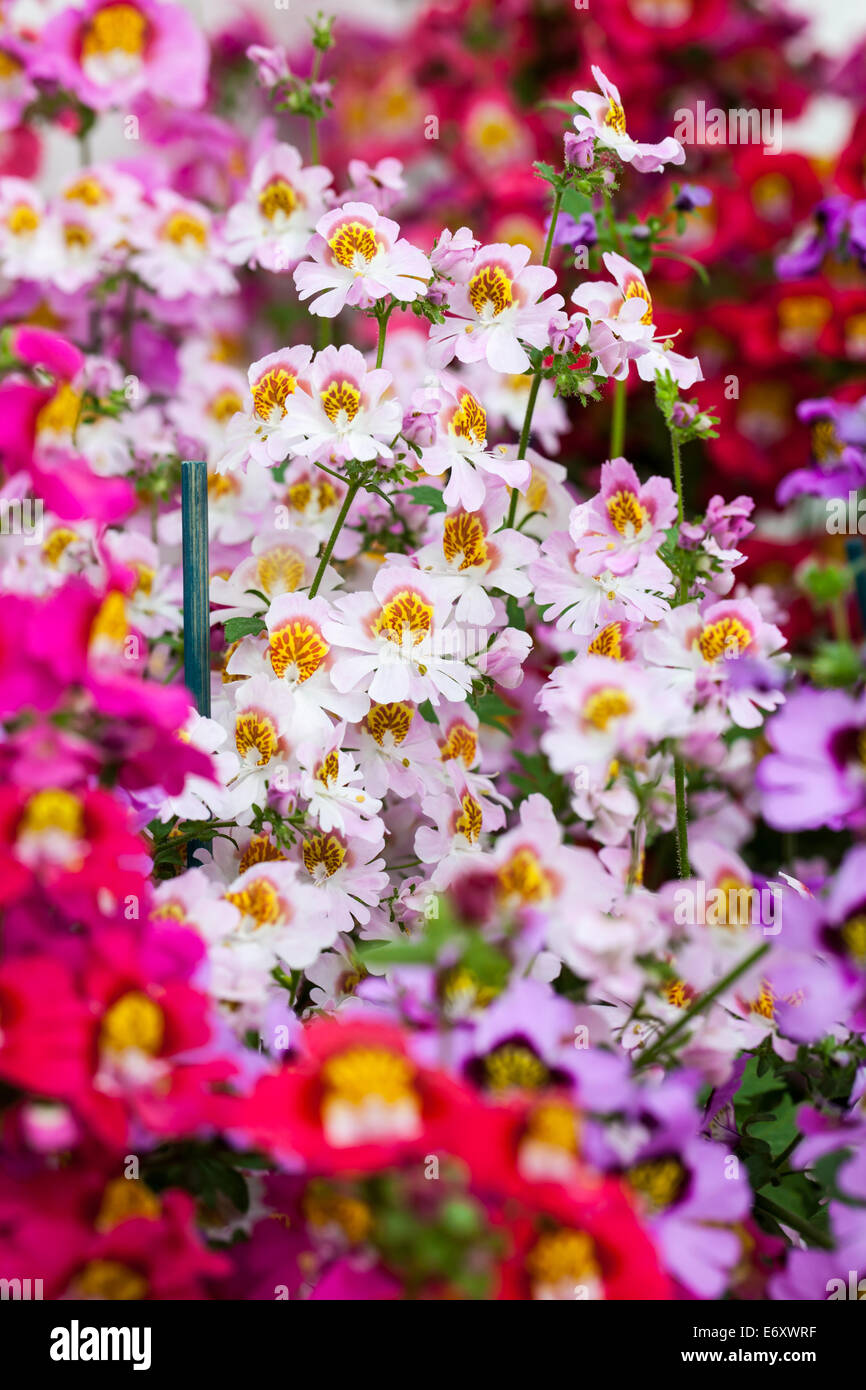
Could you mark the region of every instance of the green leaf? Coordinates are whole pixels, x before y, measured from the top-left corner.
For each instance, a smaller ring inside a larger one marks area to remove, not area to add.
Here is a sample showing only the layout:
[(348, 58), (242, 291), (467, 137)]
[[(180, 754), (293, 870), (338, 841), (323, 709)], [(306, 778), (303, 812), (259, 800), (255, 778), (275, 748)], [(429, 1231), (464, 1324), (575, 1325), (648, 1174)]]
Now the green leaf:
[(432, 512), (446, 512), (446, 505), (441, 491), (429, 485), (421, 484), (407, 489), (407, 494), (415, 504), (427, 506)]
[(259, 616), (242, 616), (228, 619), (224, 625), (224, 629), (226, 641), (229, 645), (247, 635), (255, 634), (263, 630), (265, 626), (263, 618)]

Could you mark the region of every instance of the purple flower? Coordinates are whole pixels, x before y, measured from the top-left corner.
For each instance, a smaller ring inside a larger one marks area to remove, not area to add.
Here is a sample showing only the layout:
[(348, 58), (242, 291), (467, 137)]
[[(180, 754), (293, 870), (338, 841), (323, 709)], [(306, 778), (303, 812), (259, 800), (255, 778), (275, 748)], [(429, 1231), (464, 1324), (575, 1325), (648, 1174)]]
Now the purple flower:
[(588, 169), (594, 165), (594, 137), (590, 135), (580, 136), (568, 131), (564, 137), (564, 155), (565, 163), (572, 166)]
[[(569, 213), (560, 213), (558, 218), (554, 235), (554, 245), (576, 247), (582, 245), (588, 248), (594, 245), (597, 240), (597, 230), (595, 218), (591, 212), (584, 212), (577, 221)], [(544, 230), (549, 230), (550, 220), (548, 217)]]
[(709, 206), (712, 202), (712, 192), (704, 186), (687, 184), (682, 186), (674, 202), (674, 208), (679, 211), (689, 212), (701, 207)]
[(837, 829), (853, 824), (861, 824), (866, 806), (866, 695), (855, 698), (838, 690), (817, 690), (807, 687), (794, 694), (767, 726), (767, 735), (773, 750), (758, 765), (756, 781), (761, 792), (764, 818), (776, 829), (793, 831), (828, 826)]

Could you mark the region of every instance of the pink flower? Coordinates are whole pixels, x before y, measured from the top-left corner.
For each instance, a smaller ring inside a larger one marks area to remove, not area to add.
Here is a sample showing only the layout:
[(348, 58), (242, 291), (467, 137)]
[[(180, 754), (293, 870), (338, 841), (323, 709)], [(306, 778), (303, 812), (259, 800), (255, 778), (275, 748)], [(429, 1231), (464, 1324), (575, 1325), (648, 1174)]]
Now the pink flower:
[(464, 363), (486, 359), (491, 368), (502, 373), (523, 373), (531, 364), (520, 340), (540, 349), (547, 343), (551, 315), (563, 307), (564, 301), (559, 293), (537, 302), (556, 282), (556, 273), (546, 267), (529, 265), (530, 249), (521, 245), (495, 244), (481, 247), (475, 254), (464, 283), (456, 284), (450, 294), (448, 311), (443, 323), (430, 325), (430, 355), (436, 366), (443, 367), (455, 356)]
[[(653, 382), (659, 372), (669, 371), (681, 387), (687, 389), (704, 378), (698, 358), (688, 359), (673, 351), (668, 340), (657, 332), (653, 319), (653, 301), (642, 272), (625, 258), (613, 252), (606, 252), (603, 257), (605, 266), (616, 282), (587, 282), (577, 287), (572, 296), (572, 301), (587, 312), (593, 329), (599, 324), (603, 325), (626, 345), (628, 358), (634, 357), (639, 375), (643, 380)], [(626, 374), (615, 371), (611, 375)]]
[(318, 354), (304, 376), (303, 387), (287, 400), (285, 416), (278, 422), (267, 447), (273, 459), (284, 458), (289, 451), (318, 462), (365, 461), (393, 457), (389, 442), (399, 434), (402, 423), (402, 411), (391, 390), (392, 375), (383, 368), (368, 370), (362, 354), (353, 346), (345, 344), (338, 348), (331, 345)]
[(590, 70), (602, 94), (579, 90), (572, 93), (572, 100), (586, 111), (589, 115), (575, 114), (574, 125), (579, 135), (593, 137), (606, 147), (612, 149), (624, 163), (630, 163), (641, 173), (661, 171), (666, 163), (681, 164), (685, 163), (685, 151), (676, 139), (669, 137), (655, 145), (638, 143), (627, 134), (625, 114), (618, 89), (594, 64)]
[(246, 52), (247, 58), (256, 66), (258, 80), (265, 89), (269, 90), (290, 77), (291, 73), (287, 52), (284, 47), (277, 45), (270, 47), (259, 45), (251, 45)]
[(669, 479), (655, 475), (642, 486), (632, 465), (624, 457), (603, 463), (600, 493), (589, 502), (577, 508), (571, 519), (569, 533), (578, 546), (576, 568), (589, 575), (605, 567), (616, 573), (629, 573), (635, 566), (641, 553), (654, 553), (664, 539), (666, 530), (674, 523), (677, 513), (676, 495)]
[(397, 203), (406, 192), (406, 185), (402, 176), (403, 166), (400, 160), (387, 156), (373, 166), (360, 159), (349, 160), (348, 171), (353, 186), (352, 195), (353, 200), (367, 202), (382, 213), (387, 213)]
[(399, 234), (399, 224), (380, 215), (370, 203), (352, 201), (320, 219), (308, 249), (313, 262), (301, 262), (293, 273), (300, 300), (317, 296), (309, 306), (311, 314), (333, 318), (347, 305), (364, 308), (389, 295), (402, 302), (411, 302), (425, 292), (432, 270), (427, 257)]
[(0, 43), (0, 132), (11, 130), (17, 126), (24, 110), (37, 93), (28, 69), (29, 61), (28, 46), (10, 34), (4, 34)]
[(502, 446), (490, 450), (487, 439), (487, 415), (482, 405), (468, 388), (456, 382), (453, 387), (443, 385), (436, 393), (441, 403), (437, 416), (437, 435), (433, 444), (423, 452), (423, 467), (428, 474), (438, 476), (449, 470), (450, 475), (443, 494), (447, 507), (461, 507), (470, 512), (475, 512), (483, 505), (489, 484), (496, 478), (525, 493), (531, 478), (531, 465), (524, 459), (512, 458)]
[(84, 358), (79, 348), (59, 334), (43, 328), (23, 324), (11, 329), (9, 335), (9, 346), (14, 355), (23, 363), (40, 368), (63, 380), (71, 380), (84, 365)]
[(181, 5), (154, 0), (86, 0), (81, 8), (68, 7), (46, 25), (40, 36), (38, 61), (33, 66), (37, 75), (50, 78), (95, 110), (123, 107), (139, 95), (147, 94), (176, 106), (197, 107), (204, 103), (208, 64), (208, 46), (201, 29)]
[(168, 300), (178, 300), (188, 295), (203, 297), (233, 293), (237, 287), (233, 273), (226, 263), (224, 249), (214, 230), (212, 215), (203, 204), (186, 199), (167, 189), (161, 189), (155, 195), (153, 208), (128, 232), (129, 239), (138, 247), (129, 264), (159, 296)]
[(468, 227), (462, 227), (453, 233), (447, 228), (442, 231), (430, 256), (431, 263), (438, 274), (446, 278), (457, 281), (465, 281), (474, 258), (481, 245)]
[(228, 257), (235, 264), (245, 264), (275, 272), (283, 272), (293, 269), (304, 255), (311, 236), (326, 207), (326, 191), (332, 180), (331, 171), (322, 166), (304, 168), (300, 153), (292, 145), (276, 144), (256, 161), (245, 197), (229, 210), (224, 231)]
[(339, 655), (331, 673), (336, 690), (366, 689), (374, 702), (390, 702), (408, 699), (419, 703), (429, 698), (435, 706), (443, 695), (454, 702), (463, 699), (472, 685), (473, 673), (461, 656), (462, 636), (450, 619), (452, 600), (441, 580), (400, 563), (383, 565), (376, 576), (371, 593), (352, 593), (334, 601), (335, 616), (323, 625), (325, 639), (349, 650)]

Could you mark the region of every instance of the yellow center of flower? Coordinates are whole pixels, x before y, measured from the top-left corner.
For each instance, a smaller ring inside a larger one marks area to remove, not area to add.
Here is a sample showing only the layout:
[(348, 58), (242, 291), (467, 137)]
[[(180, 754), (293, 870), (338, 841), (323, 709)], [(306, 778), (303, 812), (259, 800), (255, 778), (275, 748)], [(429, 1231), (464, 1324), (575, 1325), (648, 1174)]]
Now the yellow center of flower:
[(207, 479), (207, 489), (209, 499), (217, 503), (227, 497), (240, 495), (240, 486), (237, 479), (228, 474), (209, 473)]
[(94, 1299), (114, 1301), (138, 1301), (146, 1297), (148, 1287), (146, 1279), (142, 1274), (119, 1261), (107, 1259), (94, 1259), (83, 1268), (74, 1281), (74, 1291), (81, 1299)]
[(19, 62), (10, 54), (6, 50), (0, 49), (0, 81), (7, 81), (17, 76), (22, 70), (22, 64)]
[(78, 249), (85, 249), (93, 242), (93, 235), (87, 227), (81, 224), (65, 223), (63, 229), (63, 236), (66, 247), (71, 250)]
[(548, 497), (548, 487), (547, 480), (537, 469), (533, 468), (531, 479), (526, 496), (526, 504), (530, 512), (536, 512), (543, 511)]
[(792, 335), (814, 338), (818, 335), (833, 315), (832, 304), (824, 296), (810, 295), (801, 295), (780, 301), (778, 308), (780, 331), (783, 336)]
[(576, 1155), (579, 1149), (579, 1135), (577, 1114), (569, 1105), (563, 1102), (551, 1101), (539, 1104), (532, 1109), (527, 1120), (527, 1137), (545, 1145)]
[(473, 308), (479, 317), (495, 317), (513, 304), (513, 294), (512, 281), (500, 265), (484, 266), (470, 279), (467, 292)]
[(626, 119), (624, 109), (622, 105), (617, 103), (611, 98), (609, 98), (609, 105), (604, 120), (604, 125), (622, 135), (626, 135)]
[(350, 222), (340, 226), (329, 242), (334, 259), (339, 265), (353, 270), (357, 273), (362, 273), (375, 258), (382, 246), (370, 225), (359, 222)]
[(517, 850), (498, 872), (499, 887), (501, 895), (506, 898), (516, 898), (525, 903), (535, 903), (550, 897), (552, 889), (550, 880), (533, 851), (526, 846)]
[(631, 1187), (641, 1195), (654, 1211), (663, 1210), (672, 1205), (680, 1196), (685, 1186), (687, 1177), (685, 1169), (677, 1158), (670, 1156), (643, 1161), (633, 1166), (627, 1171), (627, 1177)]
[(331, 750), (325, 757), (314, 775), (326, 788), (333, 782), (337, 781), (339, 774), (339, 753), (335, 750)]
[(466, 724), (458, 723), (451, 727), (446, 740), (441, 749), (441, 761), (462, 760), (467, 768), (471, 768), (475, 763), (477, 756), (478, 741), (476, 732)]
[(636, 298), (642, 300), (646, 306), (640, 320), (642, 324), (649, 325), (653, 324), (653, 309), (651, 296), (645, 285), (638, 281), (631, 281), (625, 291), (625, 300)]
[(239, 871), (242, 873), (256, 863), (283, 861), (287, 858), (267, 833), (259, 835), (254, 835), (242, 855), (239, 862)]
[(269, 598), (284, 592), (294, 592), (303, 580), (305, 572), (305, 561), (303, 556), (288, 546), (275, 546), (259, 556), (256, 571), (259, 587)]
[(148, 596), (152, 593), (153, 583), (155, 578), (156, 572), (153, 568), (140, 562), (135, 562), (133, 568), (136, 575), (136, 580), (134, 593)]
[(600, 629), (588, 646), (587, 650), (588, 654), (602, 656), (619, 661), (623, 661), (622, 642), (622, 628), (620, 623), (613, 622)]
[(506, 1043), (499, 1046), (484, 1058), (485, 1077), (488, 1087), (496, 1092), (514, 1089), (539, 1090), (549, 1082), (549, 1070), (541, 1059), (526, 1045), (515, 1043)]
[(282, 367), (274, 367), (262, 375), (251, 390), (255, 414), (266, 422), (271, 422), (274, 418), (281, 419), (286, 415), (286, 400), (289, 395), (294, 394), (297, 382), (295, 377)]
[(86, 58), (120, 52), (132, 55), (140, 55), (143, 51), (147, 35), (147, 20), (136, 6), (124, 3), (106, 5), (94, 14), (83, 33), (81, 46), (82, 56)]
[(443, 539), (443, 554), (450, 563), (462, 556), (458, 569), (462, 572), (467, 569), (484, 565), (489, 559), (484, 527), (480, 518), (475, 514), (462, 512), (447, 517), (444, 524)]
[(70, 528), (57, 527), (49, 536), (43, 544), (41, 552), (43, 558), (50, 566), (56, 566), (70, 544), (79, 539), (78, 534)]
[(18, 835), (42, 835), (55, 830), (77, 839), (82, 836), (84, 825), (83, 805), (77, 797), (63, 789), (42, 790), (28, 800), (18, 827)]
[(575, 1286), (599, 1279), (601, 1272), (595, 1256), (595, 1248), (592, 1240), (586, 1233), (572, 1229), (564, 1228), (541, 1235), (526, 1258), (526, 1269), (534, 1288), (553, 1287), (563, 1284)]
[(94, 1228), (101, 1233), (111, 1230), (129, 1220), (139, 1218), (150, 1220), (158, 1219), (161, 1213), (161, 1203), (157, 1195), (141, 1180), (120, 1177), (111, 1180), (106, 1184)]
[(433, 625), (433, 608), (416, 591), (407, 589), (398, 593), (382, 607), (372, 626), (373, 634), (397, 645), (402, 645), (409, 640), (413, 646), (420, 644), (431, 633)]
[(296, 191), (286, 180), (278, 178), (269, 183), (259, 195), (258, 202), (261, 213), (268, 221), (273, 221), (278, 214), (288, 217), (292, 214), (298, 205), (299, 200)]
[(606, 506), (612, 524), (619, 534), (628, 536), (639, 535), (648, 521), (648, 514), (634, 493), (625, 489), (621, 489), (607, 500)]
[(103, 1016), (100, 1033), (101, 1046), (110, 1052), (121, 1053), (131, 1048), (154, 1057), (160, 1050), (164, 1042), (165, 1022), (163, 1012), (147, 994), (134, 990), (123, 995), (113, 1003)]
[(188, 243), (192, 243), (202, 248), (206, 246), (208, 238), (207, 227), (202, 221), (186, 211), (177, 211), (168, 219), (163, 228), (163, 234), (164, 238), (181, 247)]
[(866, 915), (860, 914), (849, 919), (841, 928), (840, 935), (843, 943), (848, 953), (853, 960), (860, 965), (866, 964)]
[(685, 981), (677, 979), (668, 984), (663, 991), (664, 996), (669, 1004), (679, 1009), (687, 1007), (692, 1001), (694, 997), (694, 990)]
[(91, 630), (91, 645), (104, 644), (113, 647), (121, 647), (129, 632), (126, 616), (126, 607), (124, 595), (115, 589), (107, 594), (93, 622)]
[(352, 383), (346, 380), (338, 381), (334, 380), (320, 396), (326, 416), (332, 424), (344, 428), (353, 422), (360, 408), (361, 394), (358, 388)]
[(93, 176), (85, 176), (69, 186), (64, 194), (65, 200), (82, 202), (89, 207), (99, 206), (108, 201), (108, 194), (102, 185)]
[(722, 877), (716, 886), (722, 895), (721, 901), (711, 910), (718, 924), (728, 926), (748, 925), (751, 918), (752, 891), (750, 886), (732, 875)]
[(752, 640), (751, 634), (744, 624), (736, 617), (728, 616), (705, 626), (697, 639), (697, 647), (706, 661), (714, 662), (722, 656), (736, 657), (750, 645)]
[(81, 408), (81, 395), (65, 383), (58, 388), (53, 396), (40, 411), (37, 420), (37, 431), (58, 434), (72, 434), (78, 421)]
[(257, 929), (261, 927), (278, 923), (284, 916), (283, 906), (276, 889), (271, 881), (264, 877), (250, 881), (241, 890), (225, 893), (225, 899), (237, 908), (240, 913), (254, 922)]
[(279, 678), (287, 677), (300, 684), (309, 679), (320, 667), (330, 649), (318, 631), (311, 623), (295, 619), (276, 629), (270, 635), (268, 652), (273, 670)]
[(210, 415), (221, 425), (243, 410), (243, 403), (237, 392), (230, 390), (226, 390), (215, 397), (211, 402), (209, 408)]
[(836, 433), (835, 426), (830, 419), (815, 421), (811, 433), (811, 446), (813, 457), (819, 462), (833, 461), (838, 458), (842, 451), (842, 445)]
[(236, 716), (235, 741), (238, 754), (242, 759), (252, 752), (258, 752), (257, 766), (266, 766), (277, 752), (278, 736), (274, 722), (268, 715), (252, 710), (246, 710)]
[(471, 444), (482, 447), (486, 444), (487, 432), (487, 419), (485, 411), (477, 399), (470, 392), (464, 392), (458, 408), (452, 417), (449, 427), (450, 431), (455, 437), (465, 439)]
[(318, 833), (303, 842), (302, 853), (303, 862), (309, 874), (315, 878), (332, 877), (342, 865), (346, 856), (346, 849), (335, 835)]
[(6, 220), (7, 226), (14, 236), (28, 235), (36, 231), (40, 224), (40, 218), (35, 209), (28, 204), (17, 204), (9, 213)]
[(376, 1096), (390, 1105), (412, 1097), (415, 1070), (408, 1058), (385, 1048), (361, 1045), (349, 1048), (327, 1059), (322, 1068), (322, 1080), (331, 1095), (357, 1106), (370, 1096)]
[(776, 997), (769, 980), (763, 979), (758, 996), (749, 1003), (750, 1011), (767, 1020), (773, 1020), (775, 1016)]
[(386, 735), (390, 733), (394, 744), (400, 745), (407, 737), (415, 712), (411, 706), (405, 703), (393, 702), (394, 703), (373, 704), (366, 717), (367, 726), (372, 737), (380, 747), (384, 745)]
[(482, 811), (480, 805), (470, 793), (466, 792), (463, 796), (461, 802), (462, 811), (455, 821), (455, 833), (462, 835), (471, 844), (476, 843), (479, 839), (482, 827)]
[(620, 718), (631, 712), (632, 706), (630, 699), (622, 689), (612, 686), (602, 688), (592, 693), (585, 702), (582, 713), (584, 720), (601, 732), (605, 731), (612, 720)]
[(311, 1226), (319, 1228), (337, 1226), (352, 1246), (365, 1242), (373, 1227), (373, 1216), (369, 1206), (358, 1198), (336, 1191), (320, 1180), (313, 1180), (305, 1191), (302, 1204), (305, 1219)]

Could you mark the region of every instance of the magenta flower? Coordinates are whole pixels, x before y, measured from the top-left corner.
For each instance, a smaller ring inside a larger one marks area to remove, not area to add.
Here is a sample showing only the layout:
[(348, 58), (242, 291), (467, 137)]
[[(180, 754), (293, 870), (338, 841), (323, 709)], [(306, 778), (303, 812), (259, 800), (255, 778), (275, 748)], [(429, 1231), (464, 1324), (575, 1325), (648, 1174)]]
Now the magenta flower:
[(94, 110), (122, 107), (144, 93), (181, 107), (201, 107), (205, 98), (209, 51), (202, 31), (182, 6), (155, 0), (86, 0), (82, 8), (67, 8), (48, 23), (40, 36), (39, 61), (34, 65), (37, 75), (54, 80)]

